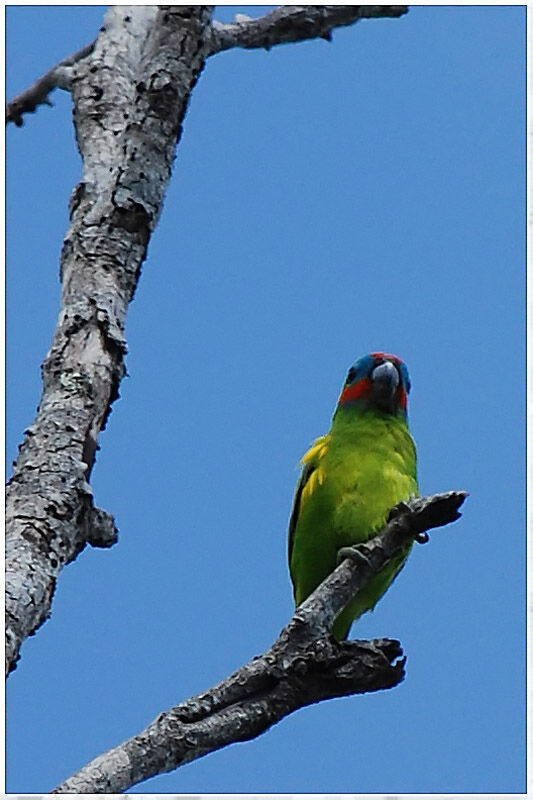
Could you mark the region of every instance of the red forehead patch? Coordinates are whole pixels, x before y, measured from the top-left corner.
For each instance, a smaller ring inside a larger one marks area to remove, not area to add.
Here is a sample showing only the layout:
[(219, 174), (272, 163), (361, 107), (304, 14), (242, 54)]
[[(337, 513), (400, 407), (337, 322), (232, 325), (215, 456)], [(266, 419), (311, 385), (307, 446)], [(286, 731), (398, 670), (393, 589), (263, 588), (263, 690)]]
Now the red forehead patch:
[(397, 363), (403, 363), (400, 358), (393, 354), (381, 352), (374, 352), (370, 354), (373, 358), (380, 358), (391, 361)]

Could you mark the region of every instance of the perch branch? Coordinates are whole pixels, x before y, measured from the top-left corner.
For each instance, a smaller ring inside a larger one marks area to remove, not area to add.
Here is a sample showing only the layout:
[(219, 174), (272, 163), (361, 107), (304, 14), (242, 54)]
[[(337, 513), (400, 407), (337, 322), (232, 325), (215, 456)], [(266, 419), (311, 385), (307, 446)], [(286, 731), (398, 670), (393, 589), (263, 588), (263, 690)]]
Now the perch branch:
[(208, 51), (209, 55), (235, 47), (248, 48), (264, 48), (268, 50), (275, 45), (305, 40), (319, 37), (331, 41), (331, 31), (336, 27), (346, 26), (365, 18), (398, 17), (408, 12), (408, 6), (281, 6), (259, 18), (250, 18), (243, 15), (237, 15), (234, 22), (225, 24), (213, 20), (210, 29), (211, 42)]
[(92, 53), (94, 49), (96, 41), (94, 41), (62, 60), (35, 81), (32, 86), (22, 92), (6, 104), (6, 124), (12, 122), (19, 127), (23, 125), (23, 114), (35, 112), (39, 105), (53, 105), (48, 96), (55, 88), (67, 88), (66, 77), (66, 68), (71, 67), (79, 61)]
[(95, 759), (57, 787), (53, 793), (120, 793), (149, 778), (171, 770), (234, 742), (253, 739), (296, 709), (327, 699), (393, 687), (403, 680), (405, 662), (399, 642), (387, 639), (337, 642), (329, 633), (332, 622), (350, 600), (393, 556), (405, 543), (416, 538), (425, 530), (447, 524), (460, 516), (458, 509), (468, 494), (464, 492), (450, 492), (429, 497), (415, 499), (394, 508), (386, 527), (360, 549), (366, 559), (345, 559), (300, 607), (269, 650), (251, 661), (213, 688), (161, 714), (140, 733)]

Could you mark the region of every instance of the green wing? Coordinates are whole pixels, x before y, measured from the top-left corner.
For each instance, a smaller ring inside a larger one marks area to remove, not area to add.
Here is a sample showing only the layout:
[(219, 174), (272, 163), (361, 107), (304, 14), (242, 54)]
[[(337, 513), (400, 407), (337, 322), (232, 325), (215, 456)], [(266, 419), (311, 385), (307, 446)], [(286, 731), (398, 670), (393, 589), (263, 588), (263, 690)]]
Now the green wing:
[(288, 561), (290, 566), (294, 542), (294, 537), (300, 511), (302, 498), (302, 493), (308, 482), (311, 475), (316, 469), (316, 464), (305, 464), (302, 470), (296, 489), (288, 529)]
[(317, 484), (322, 483), (324, 478), (323, 471), (320, 465), (320, 461), (327, 451), (330, 435), (327, 434), (316, 439), (311, 447), (305, 454), (301, 460), (303, 467), (296, 489), (290, 518), (288, 531), (289, 535), (288, 544), (288, 558), (290, 566), (292, 556), (295, 533), (302, 504), (305, 498), (311, 494)]

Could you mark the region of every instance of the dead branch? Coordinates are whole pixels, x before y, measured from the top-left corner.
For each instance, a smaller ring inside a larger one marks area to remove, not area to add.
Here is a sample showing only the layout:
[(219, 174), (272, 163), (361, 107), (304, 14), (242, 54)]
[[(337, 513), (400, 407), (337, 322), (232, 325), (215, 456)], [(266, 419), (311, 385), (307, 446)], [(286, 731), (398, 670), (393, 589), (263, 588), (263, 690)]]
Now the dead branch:
[(226, 24), (215, 21), (211, 24), (210, 31), (211, 42), (208, 53), (210, 55), (235, 47), (248, 48), (263, 48), (268, 50), (275, 45), (311, 39), (319, 37), (331, 41), (333, 28), (349, 25), (362, 19), (386, 17), (398, 17), (408, 12), (408, 6), (364, 6), (281, 6), (259, 18), (251, 18), (241, 14), (237, 15), (234, 22)]
[(6, 104), (5, 115), (7, 123), (12, 122), (19, 127), (24, 124), (23, 114), (35, 112), (39, 105), (53, 105), (49, 98), (49, 94), (56, 88), (67, 88), (66, 69), (72, 66), (92, 53), (95, 45), (95, 40), (73, 54), (62, 60), (35, 81), (32, 86), (22, 92)]
[(71, 222), (62, 247), (61, 266), (62, 289), (61, 308), (51, 348), (42, 366), (43, 390), (36, 419), (26, 432), (6, 494), (6, 673), (15, 667), (22, 642), (48, 618), (58, 574), (89, 544), (109, 547), (117, 538), (112, 516), (94, 508), (89, 481), (100, 431), (104, 428), (124, 373), (125, 338), (124, 332), (127, 309), (135, 291), (151, 234), (157, 223), (189, 97), (204, 64), (203, 33), (211, 18), (212, 6), (181, 7), (163, 12), (152, 6), (111, 6), (91, 55), (78, 62), (76, 79), (72, 82), (76, 136), (83, 163), (82, 178), (72, 195), (70, 206)]

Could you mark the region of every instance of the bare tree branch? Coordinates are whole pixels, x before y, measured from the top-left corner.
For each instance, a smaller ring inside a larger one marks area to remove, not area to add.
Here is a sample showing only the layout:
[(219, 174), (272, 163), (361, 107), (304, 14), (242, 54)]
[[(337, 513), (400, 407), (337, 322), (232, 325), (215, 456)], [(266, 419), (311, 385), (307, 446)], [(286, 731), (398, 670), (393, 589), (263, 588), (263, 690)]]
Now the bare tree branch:
[(62, 294), (61, 308), (53, 342), (42, 367), (43, 391), (36, 419), (27, 432), (6, 491), (6, 672), (14, 669), (22, 641), (43, 623), (49, 615), (56, 579), (64, 565), (72, 561), (88, 543), (108, 546), (117, 538), (113, 522), (105, 512), (94, 512), (89, 481), (99, 434), (106, 422), (124, 372), (125, 337), (124, 332), (127, 309), (136, 287), (150, 237), (157, 222), (189, 96), (204, 65), (203, 33), (210, 20), (212, 6), (181, 6), (163, 12), (152, 6), (112, 6), (91, 55), (78, 63), (72, 85), (77, 142), (83, 161), (83, 176), (70, 201), (71, 223), (63, 245), (61, 260)]
[(331, 32), (335, 27), (346, 26), (365, 18), (398, 17), (408, 12), (408, 6), (282, 6), (259, 18), (250, 18), (243, 15), (237, 15), (233, 23), (224, 24), (213, 20), (210, 29), (211, 42), (208, 55), (235, 47), (269, 49), (275, 45), (320, 37), (331, 41)]
[(13, 121), (18, 128), (23, 125), (23, 114), (34, 112), (39, 105), (53, 105), (48, 96), (55, 88), (67, 88), (68, 82), (66, 69), (92, 53), (96, 42), (93, 41), (57, 64), (36, 80), (32, 86), (22, 92), (5, 105), (6, 124)]
[(467, 492), (450, 492), (404, 502), (391, 511), (390, 521), (381, 533), (358, 549), (359, 557), (346, 559), (335, 570), (296, 611), (292, 619), (269, 650), (242, 667), (215, 687), (161, 714), (142, 732), (95, 759), (55, 789), (54, 793), (120, 793), (151, 777), (174, 769), (234, 742), (251, 740), (295, 710), (326, 699), (394, 687), (403, 679), (405, 662), (399, 642), (387, 639), (363, 641), (336, 642), (329, 632), (334, 619), (366, 582), (387, 563), (402, 546), (429, 528), (445, 525), (460, 517), (459, 508), (467, 496)]

